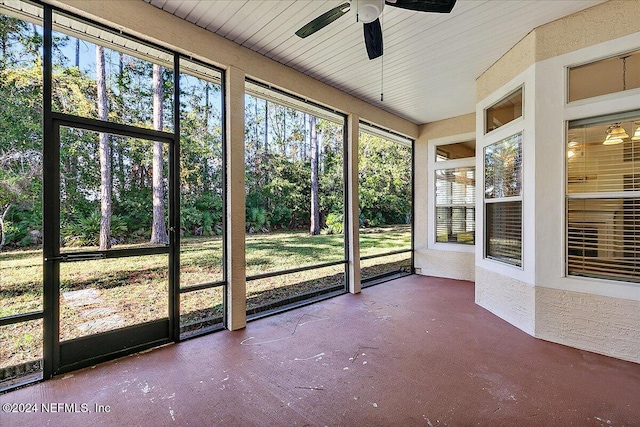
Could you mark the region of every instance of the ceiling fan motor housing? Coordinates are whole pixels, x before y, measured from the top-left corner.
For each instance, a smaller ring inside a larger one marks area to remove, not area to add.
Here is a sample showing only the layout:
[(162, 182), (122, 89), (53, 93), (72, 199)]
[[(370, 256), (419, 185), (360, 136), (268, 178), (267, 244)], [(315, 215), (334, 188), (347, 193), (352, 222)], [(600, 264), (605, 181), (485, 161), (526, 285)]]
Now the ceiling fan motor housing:
[(359, 20), (364, 23), (369, 23), (375, 21), (381, 14), (385, 4), (384, 0), (356, 0), (358, 16)]

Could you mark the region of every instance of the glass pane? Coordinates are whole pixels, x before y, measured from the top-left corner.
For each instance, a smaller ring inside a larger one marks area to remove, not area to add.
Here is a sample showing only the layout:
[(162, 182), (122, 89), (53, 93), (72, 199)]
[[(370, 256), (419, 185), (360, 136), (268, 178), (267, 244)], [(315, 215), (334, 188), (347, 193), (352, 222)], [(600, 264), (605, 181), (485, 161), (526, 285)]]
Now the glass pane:
[[(114, 248), (166, 245), (168, 241), (167, 231), (168, 211), (168, 159), (167, 144), (71, 128), (62, 127), (60, 132), (61, 146), (61, 242), (63, 252), (77, 251), (79, 247), (104, 250)], [(102, 162), (101, 153), (103, 157), (110, 160)]]
[(626, 53), (615, 57), (593, 62), (588, 64), (570, 68), (569, 71), (569, 102), (602, 95), (640, 88), (640, 50), (634, 52)]
[(472, 245), (475, 243), (475, 207), (466, 207), (436, 207), (436, 242), (467, 244)]
[(380, 133), (376, 134), (361, 132), (359, 140), (359, 168), (360, 248), (360, 256), (386, 253), (397, 250), (411, 248), (412, 180), (412, 147), (392, 139), (384, 139)]
[(568, 210), (568, 235), (567, 240), (568, 262), (568, 274), (636, 282), (640, 282), (640, 199), (636, 198), (603, 198), (601, 199), (570, 199), (567, 206)]
[(440, 145), (436, 146), (436, 161), (442, 161), (458, 159), (475, 157), (475, 139), (470, 141), (450, 144)]
[(60, 267), (60, 340), (62, 341), (160, 319), (168, 318), (168, 255), (155, 255), (62, 263)]
[(515, 196), (520, 196), (522, 189), (522, 133), (520, 133), (488, 146), (485, 149), (485, 198), (489, 199), (510, 197)]
[(173, 131), (173, 55), (156, 49), (113, 32), (82, 22), (59, 13), (54, 13), (53, 95), (53, 111), (159, 130)]
[(42, 378), (43, 340), (43, 323), (41, 319), (3, 326), (0, 326), (0, 387), (8, 387), (18, 382), (32, 379), (34, 380)]
[(344, 290), (345, 284), (345, 268), (343, 264), (334, 266), (321, 268), (257, 280), (247, 281), (247, 310), (249, 314), (270, 309), (303, 300), (327, 292)]
[(466, 168), (456, 168), (436, 171), (436, 205), (457, 205), (464, 204), (475, 205), (475, 167), (468, 167)]
[(223, 241), (223, 177), (224, 169), (222, 153), (222, 91), (219, 72), (192, 62), (182, 60), (180, 81), (181, 101), (181, 150), (180, 154), (181, 194), (181, 286), (186, 286), (223, 280), (223, 261), (222, 257)]
[(522, 266), (522, 201), (509, 202), (486, 203), (486, 257), (517, 266)]
[(485, 133), (492, 131), (522, 116), (523, 114), (523, 89), (519, 88), (518, 90), (504, 98), (492, 106), (485, 110), (486, 123), (485, 126)]
[(217, 287), (184, 293), (180, 294), (180, 328), (181, 338), (184, 338), (195, 333), (206, 331), (208, 329), (216, 329), (222, 326), (223, 316), (224, 287)]
[[(42, 282), (43, 276), (42, 261), (42, 174), (43, 170), (42, 147), (42, 59), (43, 45), (41, 19), (42, 9), (36, 5), (16, 1), (6, 5), (0, 5), (0, 21), (2, 44), (0, 52), (0, 317), (42, 310)], [(28, 21), (22, 20), (26, 15), (33, 17)]]
[(360, 264), (361, 268), (361, 280), (364, 281), (383, 275), (392, 273), (411, 272), (411, 252), (385, 256), (366, 260), (362, 260)]
[(637, 177), (640, 176), (640, 113), (638, 116), (625, 120), (575, 126), (570, 124), (567, 145), (567, 167), (568, 183), (567, 192), (571, 194), (578, 193), (640, 191), (640, 182)]

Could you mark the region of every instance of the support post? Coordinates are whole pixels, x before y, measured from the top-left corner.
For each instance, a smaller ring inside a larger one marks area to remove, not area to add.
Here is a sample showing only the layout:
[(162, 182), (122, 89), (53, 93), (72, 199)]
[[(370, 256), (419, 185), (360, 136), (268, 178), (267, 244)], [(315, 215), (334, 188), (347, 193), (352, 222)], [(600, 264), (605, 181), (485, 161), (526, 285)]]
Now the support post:
[(355, 294), (360, 293), (361, 289), (360, 261), (359, 238), (359, 208), (358, 185), (358, 151), (359, 129), (359, 117), (353, 114), (348, 116), (347, 123), (347, 193), (348, 201), (346, 211), (349, 237), (348, 238), (349, 245), (348, 250), (348, 262), (349, 292)]
[(244, 108), (245, 74), (243, 70), (233, 67), (229, 67), (226, 72), (225, 81), (225, 105), (226, 145), (225, 149), (227, 174), (226, 181), (226, 223), (227, 231), (225, 248), (226, 252), (226, 270), (227, 276), (226, 299), (226, 327), (230, 330), (237, 330), (246, 327), (246, 282), (245, 259), (245, 214), (244, 125)]

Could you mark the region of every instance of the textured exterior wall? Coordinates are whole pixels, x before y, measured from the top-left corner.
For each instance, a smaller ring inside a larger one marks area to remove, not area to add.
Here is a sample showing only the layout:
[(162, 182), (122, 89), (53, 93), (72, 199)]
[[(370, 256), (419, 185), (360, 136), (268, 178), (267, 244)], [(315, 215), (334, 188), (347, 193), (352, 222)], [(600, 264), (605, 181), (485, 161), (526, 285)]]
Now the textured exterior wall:
[(554, 289), (538, 286), (536, 290), (536, 337), (574, 347), (622, 359), (640, 363), (640, 301), (636, 301)]
[(473, 253), (451, 250), (447, 251), (429, 248), (429, 227), (434, 227), (433, 223), (429, 218), (429, 202), (428, 198), (429, 186), (433, 185), (433, 171), (429, 167), (429, 140), (467, 133), (475, 131), (475, 114), (472, 113), (420, 126), (420, 133), (415, 145), (415, 239), (414, 264), (419, 274), (473, 281), (475, 276), (475, 262)]
[(536, 62), (628, 35), (638, 31), (640, 12), (640, 0), (611, 0), (558, 20), (546, 24), (533, 31), (536, 35), (536, 49), (535, 58)]
[(611, 0), (536, 28), (524, 38), (487, 70), (477, 80), (477, 100), (480, 101), (534, 63), (583, 48), (631, 34), (637, 31), (640, 12), (640, 0)]
[(535, 334), (535, 290), (534, 286), (476, 266), (476, 279), (475, 302), (479, 305), (527, 333), (531, 335)]
[(224, 68), (231, 66), (243, 70), (248, 77), (264, 81), (298, 95), (339, 110), (347, 114), (354, 113), (363, 119), (413, 138), (417, 138), (418, 126), (371, 105), (352, 96), (248, 49), (166, 12), (140, 0), (46, 0), (46, 2), (61, 8), (90, 18), (144, 39)]
[(475, 254), (471, 252), (446, 251), (435, 249), (427, 249), (416, 250), (414, 257), (414, 261), (416, 269), (416, 273), (424, 275), (448, 278), (462, 280), (475, 281)]
[(476, 82), (476, 89), (477, 101), (481, 101), (509, 81), (535, 63), (536, 39), (534, 33), (532, 32), (526, 36), (481, 75)]

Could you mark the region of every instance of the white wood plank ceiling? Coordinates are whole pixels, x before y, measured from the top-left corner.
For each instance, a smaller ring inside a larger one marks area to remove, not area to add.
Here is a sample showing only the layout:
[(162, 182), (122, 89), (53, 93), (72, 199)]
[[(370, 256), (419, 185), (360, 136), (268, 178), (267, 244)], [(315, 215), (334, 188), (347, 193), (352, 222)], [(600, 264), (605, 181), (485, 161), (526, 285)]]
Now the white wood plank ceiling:
[[(352, 1), (351, 11), (322, 30), (304, 39), (297, 37), (295, 31), (314, 18), (346, 0), (144, 0), (155, 6), (364, 100), (418, 124), (475, 112), (475, 79), (534, 28), (599, 3), (604, 0), (459, 0), (450, 15), (415, 12), (386, 6), (381, 17), (384, 39), (384, 56), (372, 61), (368, 60), (364, 46), (362, 24), (356, 22), (356, 0)], [(384, 101), (380, 100), (380, 92), (384, 92)]]

